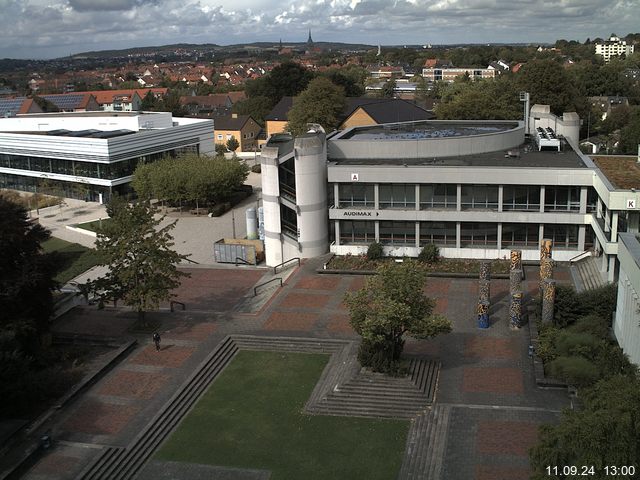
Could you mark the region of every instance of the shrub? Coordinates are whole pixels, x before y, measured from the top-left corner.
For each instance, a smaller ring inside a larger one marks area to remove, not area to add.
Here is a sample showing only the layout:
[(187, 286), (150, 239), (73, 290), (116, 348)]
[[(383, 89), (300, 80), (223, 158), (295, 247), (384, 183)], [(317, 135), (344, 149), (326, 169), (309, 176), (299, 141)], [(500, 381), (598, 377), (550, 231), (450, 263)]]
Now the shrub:
[(436, 263), (439, 259), (439, 249), (436, 245), (432, 244), (426, 244), (422, 249), (418, 256), (418, 261), (425, 263)]
[(601, 375), (605, 378), (609, 376), (618, 375), (631, 376), (636, 377), (638, 372), (637, 366), (631, 363), (628, 357), (618, 345), (612, 344), (605, 344), (598, 354), (596, 361), (601, 371)]
[(600, 372), (598, 368), (594, 363), (587, 359), (579, 356), (559, 356), (548, 364), (548, 373), (555, 378), (565, 381), (570, 384), (579, 387), (589, 386), (597, 381), (600, 377)]
[(231, 208), (231, 207), (230, 203), (219, 203), (210, 208), (210, 212), (212, 216), (217, 217), (223, 214)]
[(216, 144), (215, 147), (215, 151), (217, 155), (223, 155), (227, 152), (227, 148), (225, 145), (221, 144)]
[(254, 173), (261, 173), (261, 164), (256, 164), (251, 167), (251, 171)]
[(369, 245), (367, 252), (367, 259), (370, 260), (377, 260), (383, 258), (383, 247), (381, 243), (377, 242), (374, 242)]
[(555, 339), (560, 330), (553, 325), (544, 324), (540, 326), (538, 339), (538, 343), (536, 349), (536, 354), (546, 363), (556, 358), (557, 354), (555, 343)]
[(591, 359), (595, 358), (602, 344), (603, 340), (596, 337), (588, 333), (576, 333), (565, 330), (563, 330), (557, 333), (554, 343), (556, 351), (559, 356), (565, 356), (580, 355)]
[(609, 284), (597, 289), (578, 293), (571, 287), (565, 286), (558, 286), (556, 290), (556, 296), (554, 312), (554, 320), (557, 325), (561, 326), (565, 326), (573, 324), (580, 318), (592, 314), (596, 314), (604, 320), (610, 321), (615, 310), (617, 298), (617, 288), (616, 284)]
[(375, 372), (383, 373), (394, 376), (398, 376), (405, 373), (399, 358), (399, 352), (401, 352), (404, 345), (404, 339), (400, 345), (396, 345), (395, 350), (398, 354), (392, 357), (389, 353), (393, 347), (392, 342), (389, 341), (380, 343), (374, 342), (364, 338), (358, 350), (358, 360), (362, 366), (370, 369)]
[(588, 333), (600, 338), (605, 339), (609, 337), (609, 331), (611, 320), (604, 319), (596, 314), (590, 314), (580, 318), (572, 325), (566, 329), (574, 333)]

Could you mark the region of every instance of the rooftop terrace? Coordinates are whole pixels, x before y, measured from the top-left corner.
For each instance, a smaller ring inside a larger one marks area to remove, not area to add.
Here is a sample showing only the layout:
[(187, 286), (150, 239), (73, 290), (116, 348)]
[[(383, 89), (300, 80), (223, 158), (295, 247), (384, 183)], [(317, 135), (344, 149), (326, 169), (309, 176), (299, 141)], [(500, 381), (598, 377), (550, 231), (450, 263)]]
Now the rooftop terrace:
[(593, 161), (616, 189), (636, 189), (640, 190), (640, 165), (637, 160), (638, 156), (591, 156)]
[(518, 127), (518, 122), (496, 122), (428, 121), (419, 122), (398, 123), (361, 127), (357, 127), (340, 136), (341, 140), (351, 139), (356, 140), (408, 140), (445, 138), (470, 136), (504, 132)]

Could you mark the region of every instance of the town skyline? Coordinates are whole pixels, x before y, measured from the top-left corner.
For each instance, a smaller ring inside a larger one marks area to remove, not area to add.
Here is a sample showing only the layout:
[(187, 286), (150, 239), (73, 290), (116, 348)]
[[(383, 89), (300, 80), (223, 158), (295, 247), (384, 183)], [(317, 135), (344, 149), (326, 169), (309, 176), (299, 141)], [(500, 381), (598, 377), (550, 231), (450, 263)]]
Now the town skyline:
[(325, 41), (374, 45), (405, 45), (554, 43), (558, 39), (584, 41), (588, 38), (606, 38), (613, 32), (622, 37), (638, 29), (632, 6), (629, 2), (607, 2), (600, 0), (566, 1), (559, 5), (540, 2), (456, 0), (449, 1), (401, 0), (390, 2), (379, 0), (309, 0), (280, 2), (276, 5), (265, 0), (236, 0), (232, 9), (216, 0), (187, 1), (168, 0), (0, 0), (4, 14), (0, 23), (0, 58), (45, 59), (69, 56), (83, 52), (166, 45), (180, 43), (230, 45), (258, 42), (305, 42), (310, 29), (315, 42)]

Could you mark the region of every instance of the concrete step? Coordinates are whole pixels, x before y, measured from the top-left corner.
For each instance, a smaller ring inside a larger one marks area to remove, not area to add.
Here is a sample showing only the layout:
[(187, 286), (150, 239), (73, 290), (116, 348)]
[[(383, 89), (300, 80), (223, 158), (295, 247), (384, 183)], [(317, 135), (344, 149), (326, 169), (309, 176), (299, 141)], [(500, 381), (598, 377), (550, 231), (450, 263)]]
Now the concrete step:
[(576, 272), (582, 284), (580, 291), (586, 291), (596, 289), (606, 284), (605, 280), (599, 269), (601, 259), (594, 257), (587, 257), (573, 264), (571, 268)]
[(398, 476), (398, 480), (422, 480), (426, 478), (425, 476), (428, 456), (428, 449), (429, 445), (428, 441), (433, 424), (431, 411), (418, 416), (413, 421), (409, 432), (405, 455), (401, 469)]
[(428, 456), (426, 460), (426, 474), (425, 479), (432, 480), (441, 480), (442, 469), (446, 447), (449, 419), (451, 411), (451, 407), (447, 405), (437, 404), (432, 411), (432, 420), (434, 423), (430, 432), (428, 447)]

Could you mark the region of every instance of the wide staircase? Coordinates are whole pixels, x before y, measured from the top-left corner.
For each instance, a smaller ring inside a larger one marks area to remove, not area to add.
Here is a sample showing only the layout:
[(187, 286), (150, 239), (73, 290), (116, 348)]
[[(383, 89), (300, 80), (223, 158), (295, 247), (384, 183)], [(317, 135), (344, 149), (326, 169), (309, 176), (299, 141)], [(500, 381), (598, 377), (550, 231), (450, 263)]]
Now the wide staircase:
[(607, 284), (604, 274), (600, 272), (599, 266), (602, 259), (594, 256), (586, 256), (586, 257), (571, 263), (571, 273), (578, 292), (586, 291), (596, 289)]
[(441, 476), (444, 457), (451, 406), (444, 404), (435, 404), (433, 409), (415, 418), (412, 422), (408, 437), (406, 454), (398, 478), (400, 480), (439, 480)]

